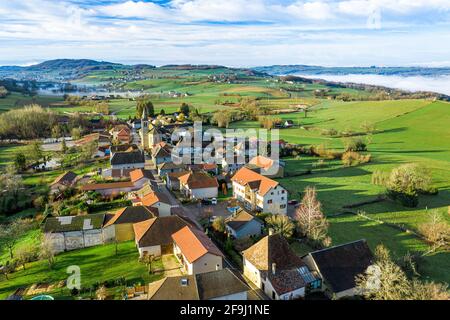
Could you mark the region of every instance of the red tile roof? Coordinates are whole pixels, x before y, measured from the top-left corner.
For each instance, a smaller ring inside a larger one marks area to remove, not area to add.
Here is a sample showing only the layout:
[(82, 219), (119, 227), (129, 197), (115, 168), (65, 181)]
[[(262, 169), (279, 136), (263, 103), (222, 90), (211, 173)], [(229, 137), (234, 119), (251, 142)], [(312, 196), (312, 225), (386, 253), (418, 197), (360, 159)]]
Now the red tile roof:
[(190, 172), (180, 177), (179, 178), (180, 183), (184, 184), (182, 185), (187, 185), (189, 189), (195, 189), (208, 188), (217, 187), (219, 186), (216, 178), (212, 177), (206, 173), (204, 172), (200, 172), (196, 171), (194, 172)]
[(280, 184), (277, 181), (273, 180), (251, 170), (245, 167), (244, 167), (239, 170), (236, 173), (231, 179), (234, 182), (236, 182), (243, 186), (248, 185), (253, 189), (255, 188), (258, 189), (260, 194), (264, 196), (271, 188), (274, 188)]
[(170, 204), (170, 202), (168, 198), (164, 193), (160, 192), (151, 192), (144, 196), (141, 200), (142, 204), (146, 206), (151, 206), (159, 202)]
[(180, 249), (182, 253), (191, 264), (206, 254), (209, 253), (214, 255), (223, 257), (222, 253), (205, 233), (199, 230), (187, 226), (172, 235), (172, 238), (176, 244)]

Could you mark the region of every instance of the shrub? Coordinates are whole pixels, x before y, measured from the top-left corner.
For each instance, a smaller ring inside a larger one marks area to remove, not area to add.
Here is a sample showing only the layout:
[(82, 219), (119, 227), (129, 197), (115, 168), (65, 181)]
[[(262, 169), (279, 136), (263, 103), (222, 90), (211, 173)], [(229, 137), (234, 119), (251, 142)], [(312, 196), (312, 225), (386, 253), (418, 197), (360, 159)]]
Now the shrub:
[(336, 129), (332, 128), (328, 129), (323, 129), (321, 133), (322, 135), (327, 136), (336, 136), (338, 135), (338, 131)]
[(344, 166), (353, 166), (358, 165), (364, 163), (370, 162), (371, 156), (370, 154), (364, 155), (357, 153), (359, 152), (350, 151), (346, 151), (342, 156), (342, 162)]
[(352, 139), (347, 139), (345, 142), (345, 151), (367, 151), (367, 146), (365, 141), (361, 138), (350, 138)]
[(326, 148), (325, 145), (321, 144), (322, 145), (315, 146), (311, 146), (310, 151), (311, 155), (318, 156), (322, 158), (331, 159), (339, 159), (342, 155), (342, 153), (335, 150), (329, 149)]
[(393, 200), (396, 201), (400, 202), (403, 206), (408, 207), (417, 207), (418, 203), (418, 193), (414, 191), (407, 191), (403, 192), (397, 191), (391, 189), (387, 189), (387, 196)]
[(437, 193), (437, 189), (431, 186), (431, 175), (427, 169), (416, 164), (404, 164), (391, 171), (387, 185), (388, 189), (387, 194), (392, 200), (397, 200), (405, 206), (410, 207), (416, 207), (418, 204), (418, 194), (433, 194)]

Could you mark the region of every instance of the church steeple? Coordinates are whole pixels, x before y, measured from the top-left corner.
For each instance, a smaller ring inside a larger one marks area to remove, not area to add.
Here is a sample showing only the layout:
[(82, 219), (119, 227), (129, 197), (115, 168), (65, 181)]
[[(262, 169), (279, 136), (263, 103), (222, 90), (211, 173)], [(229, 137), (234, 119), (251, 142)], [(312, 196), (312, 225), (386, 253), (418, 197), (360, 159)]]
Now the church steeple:
[(142, 146), (144, 149), (148, 148), (148, 117), (147, 108), (144, 107), (141, 119), (141, 127), (140, 134)]

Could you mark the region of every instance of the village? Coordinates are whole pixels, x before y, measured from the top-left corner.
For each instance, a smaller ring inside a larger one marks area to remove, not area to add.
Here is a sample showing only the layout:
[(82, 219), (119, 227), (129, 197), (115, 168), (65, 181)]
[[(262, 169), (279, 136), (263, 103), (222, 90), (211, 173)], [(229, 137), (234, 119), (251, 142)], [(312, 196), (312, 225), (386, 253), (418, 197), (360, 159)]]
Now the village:
[[(160, 276), (153, 282), (127, 286), (122, 298), (133, 300), (260, 300), (333, 299), (350, 298), (357, 295), (355, 277), (365, 272), (375, 259), (365, 239), (335, 246), (323, 245), (316, 241), (316, 250), (300, 256), (293, 251), (289, 242), (306, 240), (292, 238), (292, 222), (300, 205), (299, 200), (289, 200), (288, 192), (276, 179), (284, 176), (284, 162), (269, 155), (259, 155), (253, 145), (264, 144), (255, 137), (251, 138), (226, 137), (224, 146), (230, 150), (212, 150), (210, 142), (205, 141), (195, 144), (192, 122), (186, 120), (169, 123), (164, 121), (164, 117), (149, 117), (145, 107), (140, 118), (116, 124), (109, 130), (100, 127), (93, 132), (75, 141), (76, 145), (94, 144), (97, 148), (90, 148), (93, 158), (106, 160), (107, 166), (81, 176), (71, 171), (66, 171), (55, 179), (49, 188), (53, 199), (69, 198), (75, 195), (89, 206), (101, 198), (102, 203), (127, 204), (100, 213), (57, 215), (47, 205), (41, 225), (44, 244), (51, 259), (57, 259), (60, 253), (113, 244), (117, 247), (120, 243), (133, 242), (140, 262), (148, 266), (148, 273), (159, 272)], [(17, 289), (9, 298), (18, 299), (33, 292), (51, 298), (51, 286), (42, 290)], [(271, 150), (286, 148), (286, 140), (271, 141)], [(203, 162), (201, 155), (207, 151), (211, 156), (208, 162)], [(155, 272), (153, 265), (163, 266)], [(173, 134), (182, 128), (182, 134)], [(100, 295), (100, 299), (106, 299), (106, 294)], [(287, 121), (284, 125), (291, 126), (292, 122)]]

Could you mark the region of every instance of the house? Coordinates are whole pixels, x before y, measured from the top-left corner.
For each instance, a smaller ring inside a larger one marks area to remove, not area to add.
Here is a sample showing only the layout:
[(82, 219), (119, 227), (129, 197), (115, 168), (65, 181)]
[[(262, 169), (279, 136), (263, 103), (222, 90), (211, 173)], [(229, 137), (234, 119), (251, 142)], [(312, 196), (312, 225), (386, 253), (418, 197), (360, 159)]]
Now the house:
[(233, 197), (242, 202), (247, 209), (253, 211), (261, 211), (266, 213), (279, 214), (287, 214), (287, 208), (288, 194), (286, 189), (281, 186), (278, 182), (251, 170), (249, 168), (243, 167), (231, 178), (233, 186)]
[(141, 205), (158, 209), (159, 215), (160, 216), (167, 216), (171, 215), (171, 211), (172, 205), (167, 195), (159, 191), (155, 191), (157, 192), (152, 192), (145, 195), (144, 197), (139, 199), (135, 201), (133, 205)]
[(136, 144), (122, 144), (118, 145), (114, 145), (110, 146), (110, 151), (112, 155), (117, 152), (129, 152), (138, 150), (138, 148)]
[(161, 256), (161, 255), (173, 253), (173, 242), (172, 235), (186, 226), (191, 225), (181, 217), (176, 215), (171, 216), (157, 217), (137, 223), (133, 224), (135, 242), (139, 252), (140, 257), (147, 255)]
[(78, 147), (81, 147), (90, 143), (97, 143), (99, 147), (102, 146), (106, 146), (110, 145), (110, 137), (109, 133), (93, 133), (84, 136), (78, 140), (74, 141), (74, 145)]
[(283, 162), (266, 157), (262, 156), (256, 156), (249, 161), (247, 167), (263, 175), (270, 178), (279, 178), (284, 176), (284, 162)]
[(247, 300), (247, 292), (250, 290), (230, 269), (226, 268), (225, 269), (193, 275), (186, 275), (173, 277), (169, 277), (150, 283), (148, 291), (148, 299), (151, 300)]
[(266, 293), (267, 296), (274, 300), (290, 300), (304, 297), (306, 293), (311, 290), (320, 288), (321, 284), (321, 280), (317, 274), (311, 272), (301, 258), (296, 255), (290, 247), (286, 239), (281, 234), (270, 234), (265, 237), (249, 248), (242, 252), (243, 257), (244, 275), (246, 277), (259, 288)]
[(232, 237), (237, 239), (244, 238), (252, 236), (257, 236), (261, 235), (261, 232), (264, 225), (262, 221), (255, 217), (253, 215), (242, 209), (240, 209), (231, 216), (225, 220), (225, 224), (226, 230)]
[(180, 191), (187, 197), (193, 199), (198, 199), (213, 198), (218, 196), (218, 182), (216, 178), (209, 175), (205, 172), (199, 171), (191, 171), (184, 175), (179, 177), (180, 185)]
[(245, 157), (234, 156), (229, 158), (223, 157), (221, 160), (222, 171), (226, 173), (236, 172), (246, 164)]
[(316, 271), (323, 280), (323, 288), (326, 294), (337, 299), (355, 295), (355, 277), (359, 274), (364, 273), (368, 267), (372, 265), (375, 260), (366, 240), (360, 240), (328, 248), (312, 252), (302, 257), (303, 260), (310, 269)]
[(112, 155), (110, 159), (111, 169), (122, 169), (120, 170), (129, 169), (144, 169), (145, 165), (145, 157), (144, 152), (140, 150), (128, 152), (117, 152)]
[(166, 176), (169, 173), (185, 171), (185, 166), (182, 164), (176, 164), (170, 161), (171, 162), (166, 162), (162, 163), (157, 166), (159, 176), (162, 177)]
[(158, 216), (158, 211), (157, 209), (144, 206), (129, 206), (120, 209), (115, 213), (113, 217), (106, 222), (103, 229), (103, 233), (105, 242), (109, 242), (114, 240), (119, 241), (126, 241), (134, 239), (134, 233), (133, 224), (147, 220)]
[(132, 181), (124, 181), (122, 182), (116, 182), (93, 184), (87, 184), (82, 186), (81, 189), (83, 191), (94, 191), (99, 193), (104, 196), (111, 196), (118, 195), (122, 193), (128, 193), (137, 189)]
[(60, 175), (54, 180), (50, 186), (51, 190), (51, 193), (53, 193), (66, 189), (66, 188), (74, 186), (76, 182), (77, 178), (77, 174), (71, 171), (68, 171)]
[(117, 125), (112, 129), (110, 133), (111, 133), (113, 140), (115, 140), (121, 143), (127, 144), (131, 142), (132, 138), (131, 132), (130, 128), (126, 125), (124, 124), (120, 124), (122, 125)]
[(172, 162), (171, 150), (169, 146), (167, 145), (164, 146), (158, 145), (156, 147), (152, 149), (152, 160), (155, 166), (157, 166), (163, 163), (168, 162)]
[(136, 198), (140, 199), (141, 198), (150, 193), (160, 191), (160, 188), (157, 182), (153, 180), (150, 180), (142, 186), (142, 188), (132, 193), (130, 197), (131, 199)]
[(187, 226), (172, 235), (174, 249), (173, 250), (176, 257), (182, 264), (186, 272), (190, 275), (213, 271), (222, 269), (223, 254), (222, 253), (205, 233), (197, 229)]
[(90, 214), (88, 215), (52, 217), (46, 218), (43, 228), (44, 237), (50, 244), (52, 251), (55, 253), (93, 246), (102, 244), (104, 241), (102, 233), (102, 229), (105, 218), (105, 214)]
[(166, 179), (166, 185), (169, 190), (180, 190), (180, 183), (179, 178), (189, 173), (188, 171), (178, 171), (180, 172), (176, 172), (168, 173)]
[(210, 174), (214, 175), (218, 175), (218, 167), (216, 163), (202, 163), (200, 164), (188, 164), (187, 166), (188, 170), (193, 171), (203, 171)]
[(135, 169), (129, 173), (131, 181), (134, 185), (134, 188), (137, 189), (141, 188), (147, 183), (150, 181), (154, 180), (154, 177), (151, 171), (142, 169)]

